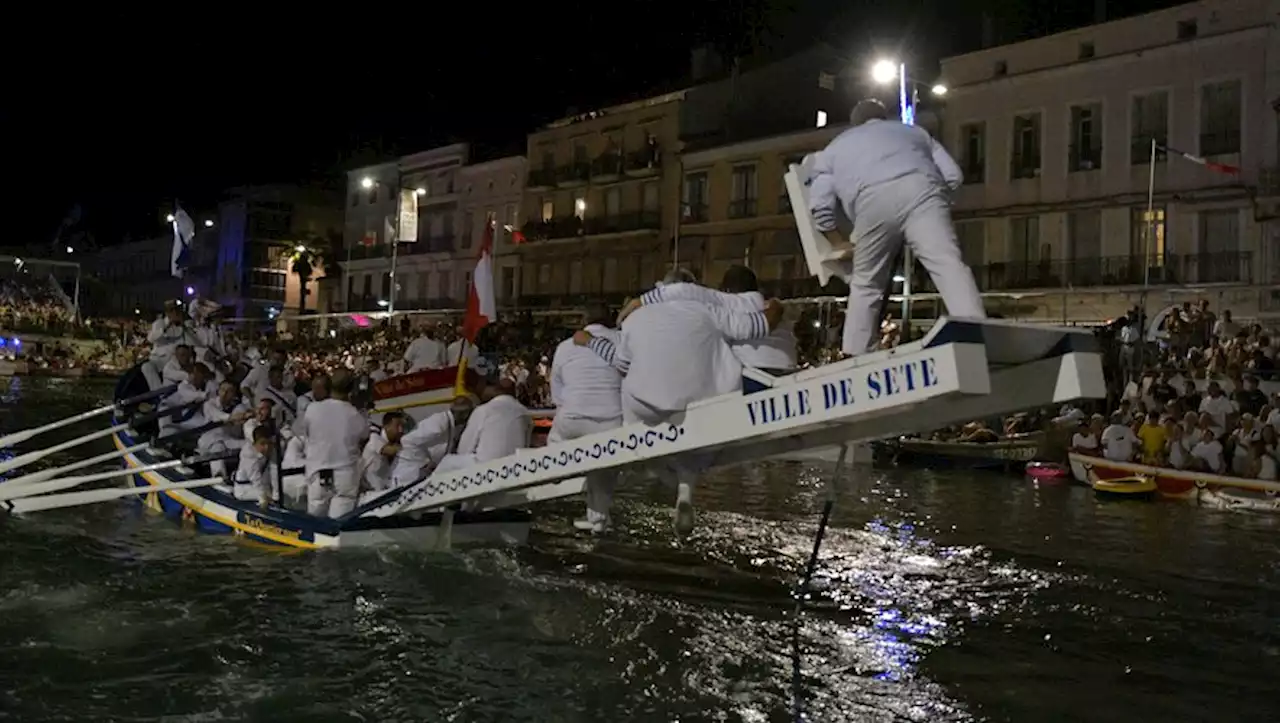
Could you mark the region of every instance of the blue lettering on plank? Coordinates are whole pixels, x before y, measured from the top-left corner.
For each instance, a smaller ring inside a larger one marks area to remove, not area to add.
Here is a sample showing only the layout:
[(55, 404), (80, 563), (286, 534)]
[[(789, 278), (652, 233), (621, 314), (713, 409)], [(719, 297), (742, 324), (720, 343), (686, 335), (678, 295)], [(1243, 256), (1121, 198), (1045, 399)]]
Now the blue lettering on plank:
[(784, 391), (782, 394), (764, 397), (758, 399), (748, 400), (747, 405), (747, 412), (752, 426), (759, 426), (807, 415), (811, 413), (812, 407), (809, 397), (809, 390), (805, 389)]
[(936, 386), (938, 382), (935, 359), (927, 358), (887, 366), (873, 370), (868, 373), (866, 383), (868, 400), (874, 400)]

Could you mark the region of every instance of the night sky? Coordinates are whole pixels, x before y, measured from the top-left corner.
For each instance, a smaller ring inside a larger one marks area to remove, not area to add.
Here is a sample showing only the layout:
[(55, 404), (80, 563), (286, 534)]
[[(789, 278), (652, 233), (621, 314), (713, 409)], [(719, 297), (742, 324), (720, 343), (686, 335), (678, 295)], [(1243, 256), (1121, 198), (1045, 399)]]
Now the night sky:
[[(528, 131), (574, 107), (583, 110), (674, 87), (687, 75), (690, 47), (711, 42), (728, 54), (783, 55), (824, 41), (864, 63), (881, 54), (901, 55), (920, 68), (936, 68), (937, 58), (979, 47), (982, 9), (994, 12), (1004, 41), (1089, 23), (1095, 3), (1040, 0), (684, 0), (674, 3), (617, 0), (608, 2), (422, 4), (410, 12), (384, 3), (314, 6), (321, 16), (263, 10), (264, 15), (219, 19), (223, 5), (192, 3), (146, 14), (92, 18), (77, 11), (73, 28), (59, 18), (47, 19), (48, 41), (38, 44), (39, 33), (2, 51), (13, 80), (0, 114), (9, 143), (12, 229), (4, 246), (50, 243), (63, 219), (76, 204), (83, 210), (75, 234), (90, 233), (100, 246), (164, 232), (163, 211), (175, 198), (196, 211), (216, 202), (221, 190), (232, 185), (339, 178), (345, 168), (458, 140), (468, 140), (483, 157), (522, 152)], [(1112, 17), (1176, 3), (1159, 0), (1106, 3)], [(383, 17), (361, 17), (365, 6)]]

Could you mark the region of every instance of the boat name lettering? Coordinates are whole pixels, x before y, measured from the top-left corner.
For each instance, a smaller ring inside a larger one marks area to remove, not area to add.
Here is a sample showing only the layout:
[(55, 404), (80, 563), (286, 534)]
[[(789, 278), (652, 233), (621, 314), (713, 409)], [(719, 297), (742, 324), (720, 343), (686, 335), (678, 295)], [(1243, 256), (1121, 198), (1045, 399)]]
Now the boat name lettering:
[(272, 533), (279, 536), (297, 539), (301, 538), (301, 531), (288, 529), (268, 523), (260, 519), (246, 516), (242, 522), (245, 526), (261, 531)]
[[(845, 377), (821, 383), (821, 404), (824, 411), (857, 404), (860, 389), (865, 389), (865, 401), (872, 401), (919, 391), (939, 384), (935, 359), (925, 358), (876, 368), (866, 373), (864, 380), (859, 377)], [(757, 395), (761, 398), (747, 398), (747, 412), (750, 423), (754, 427), (809, 415), (815, 410), (810, 388), (787, 389), (772, 395)]]

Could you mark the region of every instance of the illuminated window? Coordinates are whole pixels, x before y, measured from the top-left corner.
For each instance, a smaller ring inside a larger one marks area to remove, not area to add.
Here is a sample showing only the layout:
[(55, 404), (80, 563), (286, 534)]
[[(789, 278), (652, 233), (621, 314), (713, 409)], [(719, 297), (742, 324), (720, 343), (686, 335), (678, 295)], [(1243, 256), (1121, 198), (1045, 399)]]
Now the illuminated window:
[(579, 219), (584, 219), (586, 214), (587, 206), (586, 200), (584, 196), (579, 196), (574, 198), (574, 215)]
[(542, 201), (541, 210), (541, 220), (544, 222), (548, 222), (552, 220), (554, 216), (554, 202), (548, 198)]

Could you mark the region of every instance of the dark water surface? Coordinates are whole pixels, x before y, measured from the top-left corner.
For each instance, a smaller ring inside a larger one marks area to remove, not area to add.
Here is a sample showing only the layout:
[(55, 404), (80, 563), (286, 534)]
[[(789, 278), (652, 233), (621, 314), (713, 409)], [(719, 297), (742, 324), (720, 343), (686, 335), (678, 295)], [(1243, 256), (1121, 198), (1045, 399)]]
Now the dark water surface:
[[(700, 489), (700, 530), (684, 548), (672, 545), (667, 511), (674, 492), (654, 483), (630, 485), (620, 496), (620, 533), (598, 545), (570, 534), (574, 503), (548, 508), (528, 549), (422, 554), (390, 550), (287, 554), (193, 533), (121, 502), (0, 522), (0, 721), (41, 721), (790, 721), (790, 588), (811, 546), (826, 468), (781, 462), (720, 471)], [(819, 570), (824, 593), (804, 619), (804, 689), (811, 721), (1275, 721), (1280, 714), (1280, 517), (1205, 509), (1178, 503), (1100, 503), (1081, 487), (1036, 488), (1015, 479), (903, 470), (862, 474), (845, 482)], [(106, 402), (108, 384), (0, 379), (0, 429), (11, 431)]]

